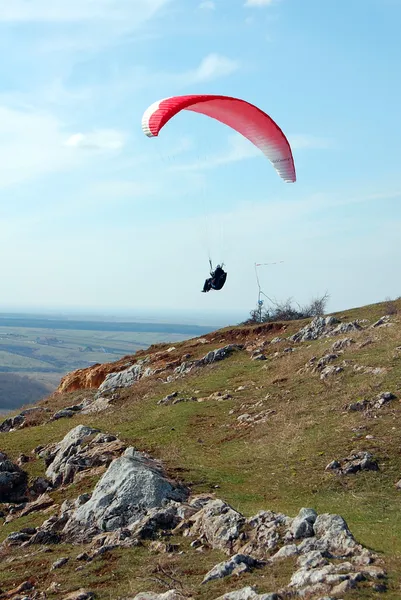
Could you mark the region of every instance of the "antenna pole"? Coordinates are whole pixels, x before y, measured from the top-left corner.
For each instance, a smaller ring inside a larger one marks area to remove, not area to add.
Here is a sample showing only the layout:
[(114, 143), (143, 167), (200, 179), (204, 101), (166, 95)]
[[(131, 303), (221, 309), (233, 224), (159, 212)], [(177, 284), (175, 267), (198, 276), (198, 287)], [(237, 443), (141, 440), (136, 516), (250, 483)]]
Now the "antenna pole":
[(259, 322), (262, 322), (262, 309), (264, 302), (261, 298), (262, 295), (266, 297), (269, 301), (271, 301), (269, 297), (262, 291), (258, 274), (257, 267), (270, 265), (279, 264), (283, 263), (285, 261), (276, 261), (278, 262), (264, 263), (257, 263), (255, 262), (254, 264), (256, 279), (258, 287), (258, 316)]

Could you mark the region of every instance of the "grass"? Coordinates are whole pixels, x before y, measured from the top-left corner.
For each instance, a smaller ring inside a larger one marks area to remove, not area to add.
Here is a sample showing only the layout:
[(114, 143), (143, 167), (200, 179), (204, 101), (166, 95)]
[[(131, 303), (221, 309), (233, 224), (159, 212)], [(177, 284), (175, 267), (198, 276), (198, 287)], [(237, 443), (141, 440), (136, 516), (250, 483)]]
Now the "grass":
[[(401, 325), (396, 322), (393, 327), (365, 331), (351, 335), (356, 341), (333, 364), (339, 364), (346, 358), (351, 364), (386, 367), (386, 374), (375, 376), (354, 372), (350, 366), (333, 378), (323, 382), (317, 374), (298, 371), (315, 355), (319, 357), (329, 352), (334, 339), (321, 340), (296, 346), (296, 352), (275, 357), (288, 343), (267, 347), (268, 361), (251, 361), (246, 351), (235, 353), (226, 360), (195, 372), (168, 385), (149, 378), (121, 391), (115, 410), (40, 425), (1, 436), (1, 449), (16, 459), (20, 452), (27, 454), (36, 446), (58, 441), (73, 427), (82, 423), (116, 434), (127, 443), (162, 459), (170, 474), (190, 485), (194, 493), (212, 491), (249, 517), (264, 508), (295, 516), (303, 505), (319, 511), (342, 514), (358, 541), (382, 555), (389, 573), (388, 600), (399, 598), (401, 538), (400, 494), (393, 485), (401, 478), (401, 433), (398, 425), (401, 414), (401, 402), (396, 399), (373, 415), (345, 411), (345, 405), (362, 398), (372, 399), (381, 391), (390, 390), (401, 399), (401, 354), (394, 349), (401, 344)], [(290, 560), (256, 573), (204, 586), (199, 585), (206, 571), (223, 558), (217, 552), (197, 553), (190, 549), (186, 538), (176, 538), (185, 554), (168, 556), (151, 554), (144, 548), (113, 552), (110, 560), (98, 559), (77, 573), (73, 562), (51, 576), (52, 580), (60, 580), (65, 591), (82, 586), (96, 590), (100, 598), (121, 597), (144, 590), (166, 591), (157, 581), (159, 561), (166, 561), (166, 570), (199, 598), (211, 599), (229, 590), (256, 583), (261, 591), (274, 591), (287, 583), (294, 567)], [(380, 472), (364, 472), (344, 477), (325, 471), (326, 465), (335, 458), (345, 457), (354, 450), (370, 450), (379, 461)], [(182, 403), (171, 406), (156, 405), (159, 399), (176, 389), (186, 395), (207, 396), (217, 391), (230, 390), (232, 399)], [(217, 341), (195, 346), (189, 341), (177, 346), (177, 350), (185, 348), (196, 358), (232, 339), (243, 327), (216, 333)], [(92, 489), (95, 481), (88, 478), (62, 492), (53, 492), (56, 503)], [(372, 322), (382, 316), (384, 307), (378, 305), (341, 313), (345, 318), (368, 318)], [(243, 427), (236, 418), (243, 413), (256, 414), (264, 410), (274, 410), (267, 422)], [(26, 521), (18, 520), (2, 528), (2, 535), (35, 522), (41, 515), (30, 515)], [(347, 594), (349, 598), (373, 599), (378, 595), (369, 586)], [(30, 477), (44, 473), (43, 462), (36, 460), (26, 464)], [(52, 397), (58, 408), (73, 403), (79, 394)], [(67, 552), (78, 554), (78, 548), (55, 546), (51, 561)], [(49, 581), (49, 556), (31, 559), (43, 562), (43, 585)], [(13, 578), (26, 572), (20, 556), (15, 563)], [(0, 586), (12, 588), (9, 570), (0, 577), (8, 578)], [(301, 328), (300, 323), (290, 323), (285, 336)], [(275, 337), (277, 330), (261, 334), (261, 339)], [(374, 339), (372, 344), (360, 347), (368, 337)], [(245, 390), (235, 391), (244, 384)]]

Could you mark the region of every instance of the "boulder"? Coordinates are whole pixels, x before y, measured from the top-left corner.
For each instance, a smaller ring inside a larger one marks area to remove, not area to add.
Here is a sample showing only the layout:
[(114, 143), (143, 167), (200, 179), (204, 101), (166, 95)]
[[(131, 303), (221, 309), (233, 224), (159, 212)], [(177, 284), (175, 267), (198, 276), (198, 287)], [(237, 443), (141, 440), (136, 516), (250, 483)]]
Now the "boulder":
[(94, 532), (111, 531), (137, 523), (144, 517), (149, 510), (161, 507), (170, 500), (181, 501), (185, 500), (188, 494), (186, 490), (167, 478), (162, 469), (160, 464), (132, 448), (128, 448), (120, 458), (115, 459), (97, 484), (90, 499), (74, 511), (64, 531), (79, 537), (91, 531), (92, 536)]
[(245, 518), (240, 513), (236, 511), (229, 505), (221, 500), (210, 500), (203, 508), (194, 515), (191, 520), (193, 524), (190, 530), (190, 535), (196, 536), (203, 542), (213, 548), (219, 549), (229, 554), (231, 553), (241, 534), (242, 529), (245, 523)]

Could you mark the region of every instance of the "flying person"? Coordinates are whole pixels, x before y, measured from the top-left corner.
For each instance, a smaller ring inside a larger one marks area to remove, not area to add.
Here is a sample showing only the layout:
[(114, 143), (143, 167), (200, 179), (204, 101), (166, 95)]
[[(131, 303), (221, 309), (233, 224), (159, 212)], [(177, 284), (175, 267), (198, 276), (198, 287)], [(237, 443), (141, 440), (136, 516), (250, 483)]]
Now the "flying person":
[(221, 290), (225, 283), (226, 282), (227, 274), (220, 265), (217, 265), (216, 269), (210, 272), (211, 277), (206, 279), (204, 285), (202, 292), (208, 292), (212, 289), (217, 290)]

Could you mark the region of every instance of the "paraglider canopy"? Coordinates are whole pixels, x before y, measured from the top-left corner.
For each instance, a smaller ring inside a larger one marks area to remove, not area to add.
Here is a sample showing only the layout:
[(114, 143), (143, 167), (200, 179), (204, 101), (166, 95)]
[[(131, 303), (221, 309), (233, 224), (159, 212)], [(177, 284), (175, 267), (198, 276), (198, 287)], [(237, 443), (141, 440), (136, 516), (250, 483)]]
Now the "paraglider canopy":
[(200, 113), (217, 120), (225, 124), (240, 133), (258, 147), (271, 162), (279, 175), (286, 182), (296, 182), (296, 175), (294, 161), (290, 145), (285, 135), (276, 123), (262, 110), (246, 101), (229, 96), (201, 94), (202, 95), (188, 95), (172, 97), (160, 100), (151, 105), (145, 112), (142, 119), (142, 128), (147, 137), (156, 137), (164, 126), (178, 113), (183, 110)]

